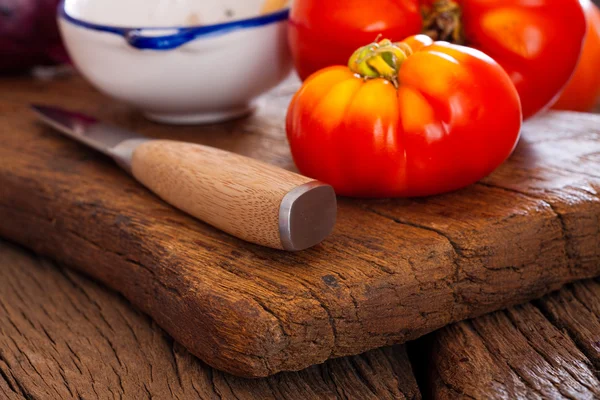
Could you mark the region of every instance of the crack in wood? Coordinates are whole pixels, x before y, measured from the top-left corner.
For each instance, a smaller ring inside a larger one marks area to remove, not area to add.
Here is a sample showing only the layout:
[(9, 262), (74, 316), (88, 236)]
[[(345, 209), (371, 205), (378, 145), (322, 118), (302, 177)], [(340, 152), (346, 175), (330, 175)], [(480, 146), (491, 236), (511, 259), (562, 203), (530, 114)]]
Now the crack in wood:
[[(586, 386), (583, 382), (579, 381), (577, 377), (573, 375), (569, 368), (562, 368), (556, 364), (556, 360), (551, 358), (546, 354), (540, 350), (538, 344), (531, 339), (527, 332), (523, 330), (515, 319), (513, 314), (513, 310), (509, 310), (504, 312), (508, 320), (512, 325), (526, 340), (530, 348), (534, 350), (548, 365), (560, 371), (565, 371), (573, 380)], [(563, 396), (577, 400), (575, 397), (566, 392), (564, 387), (553, 380), (550, 380), (551, 383)], [(532, 309), (537, 310), (537, 308), (532, 304)]]
[[(525, 377), (509, 362), (509, 360), (503, 357), (501, 358), (502, 355), (490, 348), (490, 346), (487, 342), (487, 337), (483, 334), (479, 332), (476, 326), (474, 326), (472, 322), (468, 321), (469, 326), (476, 335), (480, 338), (481, 342), (491, 356), (493, 358), (498, 362), (505, 364), (516, 378), (536, 394), (542, 398), (544, 397), (543, 393), (539, 391), (539, 389)], [(503, 311), (499, 312), (502, 313)]]
[(478, 184), (484, 186), (498, 189), (517, 194), (539, 201), (548, 206), (558, 221), (560, 225), (561, 229), (562, 237), (564, 244), (565, 251), (569, 260), (569, 268), (572, 269), (573, 267), (572, 263), (575, 259), (571, 246), (570, 239), (570, 235), (566, 226), (565, 222), (561, 213), (557, 211), (556, 206), (546, 199), (536, 196), (526, 192), (510, 188), (508, 188), (492, 184), (479, 182)]
[(367, 389), (375, 396), (377, 395), (377, 389), (369, 379), (363, 374), (362, 369), (358, 362), (361, 357), (349, 358), (349, 365), (352, 371), (358, 378)]
[[(4, 358), (2, 349), (0, 349), (0, 377), (2, 377), (12, 391), (16, 394), (25, 395), (22, 387), (19, 383), (11, 373), (10, 370), (10, 366), (5, 358)], [(3, 367), (6, 366), (7, 370)]]
[[(599, 351), (595, 352), (583, 343), (580, 338), (579, 332), (572, 325), (560, 320), (559, 315), (551, 310), (550, 303), (555, 300), (546, 298), (531, 302), (544, 316), (550, 323), (560, 330), (571, 339), (574, 345), (583, 355), (585, 359), (582, 361), (590, 366), (590, 370), (594, 371), (596, 378), (600, 380), (600, 369), (598, 369), (600, 362), (596, 361), (599, 357)], [(588, 310), (584, 303), (579, 303), (583, 308)], [(596, 315), (597, 320), (599, 320)], [(598, 347), (600, 350), (600, 345)], [(578, 328), (582, 329), (583, 327)]]

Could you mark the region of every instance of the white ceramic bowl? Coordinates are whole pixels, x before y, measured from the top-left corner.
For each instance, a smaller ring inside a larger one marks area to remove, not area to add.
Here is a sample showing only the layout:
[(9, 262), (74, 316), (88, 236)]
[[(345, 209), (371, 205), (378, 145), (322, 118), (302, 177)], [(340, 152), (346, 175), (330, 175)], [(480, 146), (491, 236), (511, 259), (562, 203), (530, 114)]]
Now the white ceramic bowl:
[(264, 0), (64, 0), (58, 11), (58, 20), (64, 42), (77, 69), (99, 90), (115, 98), (141, 109), (148, 118), (161, 122), (182, 124), (216, 122), (242, 116), (253, 108), (253, 100), (276, 85), (288, 75), (291, 69), (291, 59), (287, 45), (287, 9), (264, 15), (258, 15)]

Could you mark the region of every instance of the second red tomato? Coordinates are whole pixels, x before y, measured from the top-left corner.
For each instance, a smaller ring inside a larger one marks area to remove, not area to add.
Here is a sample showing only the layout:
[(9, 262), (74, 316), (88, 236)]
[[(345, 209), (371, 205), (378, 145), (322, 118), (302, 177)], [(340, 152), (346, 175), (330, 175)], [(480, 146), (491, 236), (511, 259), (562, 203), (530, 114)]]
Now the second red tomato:
[(600, 9), (588, 0), (582, 1), (587, 18), (588, 28), (585, 42), (578, 66), (571, 80), (561, 95), (558, 101), (554, 104), (553, 108), (559, 110), (568, 110), (585, 112), (592, 110), (600, 98)]
[(344, 65), (353, 50), (365, 43), (373, 40), (380, 34), (393, 40), (401, 40), (410, 35), (423, 32), (437, 39), (465, 45), (478, 49), (495, 59), (508, 73), (519, 93), (525, 119), (552, 104), (573, 73), (579, 58), (586, 29), (585, 17), (578, 0), (541, 0), (532, 2), (527, 0), (395, 0), (294, 0), (290, 18), (290, 43), (299, 75), (304, 79), (321, 68), (332, 65)]

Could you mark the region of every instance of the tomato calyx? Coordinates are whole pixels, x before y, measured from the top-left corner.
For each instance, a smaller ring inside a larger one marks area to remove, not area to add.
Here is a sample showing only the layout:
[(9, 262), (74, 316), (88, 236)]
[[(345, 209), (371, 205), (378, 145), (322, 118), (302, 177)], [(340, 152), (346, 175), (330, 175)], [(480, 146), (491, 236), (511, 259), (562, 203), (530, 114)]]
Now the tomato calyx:
[(451, 0), (437, 0), (430, 6), (423, 6), (421, 11), (423, 19), (423, 28), (422, 33), (428, 36), (435, 41), (447, 41), (455, 44), (464, 45), (465, 39), (461, 21), (462, 15), (461, 7), (455, 2)]
[(412, 49), (407, 44), (400, 42), (395, 43), (387, 39), (377, 42), (377, 38), (374, 42), (357, 49), (349, 59), (348, 66), (351, 71), (365, 79), (371, 79), (382, 78), (392, 82), (397, 89), (398, 86), (398, 72), (402, 64), (412, 53)]

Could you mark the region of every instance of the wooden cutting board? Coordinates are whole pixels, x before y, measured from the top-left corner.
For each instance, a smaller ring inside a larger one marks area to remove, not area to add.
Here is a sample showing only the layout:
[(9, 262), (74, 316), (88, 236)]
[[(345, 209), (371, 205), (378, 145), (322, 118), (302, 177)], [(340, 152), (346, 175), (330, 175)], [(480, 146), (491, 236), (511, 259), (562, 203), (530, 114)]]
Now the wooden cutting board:
[(265, 376), (284, 370), (296, 370), (337, 357), (409, 340), (453, 322), (534, 299), (570, 281), (600, 275), (600, 117), (570, 113), (552, 113), (527, 125), (514, 156), (494, 174), (482, 182), (453, 194), (413, 200), (340, 200), (338, 224), (332, 236), (320, 246), (294, 255), (247, 244), (194, 220), (163, 203), (103, 157), (37, 124), (25, 104), (39, 102), (74, 108), (151, 136), (200, 142), (261, 159), (293, 170), (283, 126), (285, 108), (297, 84), (281, 87), (267, 97), (254, 117), (218, 126), (177, 128), (150, 123), (127, 107), (107, 99), (76, 77), (54, 82), (34, 82), (25, 78), (0, 80), (0, 235), (75, 267), (122, 293), (194, 354), (216, 368), (244, 376)]

